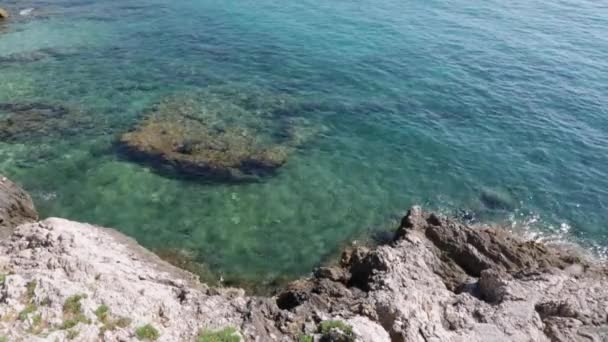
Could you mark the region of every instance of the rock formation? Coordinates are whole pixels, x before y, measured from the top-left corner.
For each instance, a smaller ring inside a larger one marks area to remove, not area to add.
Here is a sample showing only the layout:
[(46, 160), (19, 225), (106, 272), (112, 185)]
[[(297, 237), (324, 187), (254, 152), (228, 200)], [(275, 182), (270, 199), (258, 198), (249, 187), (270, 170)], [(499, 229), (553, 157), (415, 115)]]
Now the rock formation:
[(5, 19), (9, 17), (9, 12), (2, 8), (0, 8), (0, 20)]
[(29, 195), (19, 187), (9, 180), (1, 175), (0, 176), (0, 239), (5, 239), (10, 236), (14, 228), (23, 223), (36, 221), (38, 216), (33, 203)]
[(295, 281), (273, 297), (251, 297), (238, 289), (209, 287), (198, 282), (195, 276), (170, 265), (114, 230), (55, 218), (19, 225), (9, 239), (0, 242), (0, 335), (11, 341), (136, 341), (147, 337), (161, 341), (195, 341), (201, 337), (239, 335), (246, 341), (538, 341), (605, 341), (608, 336), (608, 267), (571, 251), (524, 240), (498, 227), (470, 226), (414, 208), (404, 217), (392, 243), (376, 247), (355, 246), (345, 251), (338, 265), (317, 268), (311, 277)]
[(273, 97), (266, 94), (251, 94), (235, 92), (218, 92), (217, 88), (205, 91), (168, 97), (152, 110), (135, 129), (122, 135), (119, 144), (120, 149), (130, 158), (150, 164), (158, 170), (171, 172), (190, 177), (197, 177), (202, 180), (248, 180), (271, 174), (285, 163), (290, 152), (305, 141), (307, 124), (303, 118), (295, 118), (289, 115), (290, 102), (282, 97)]

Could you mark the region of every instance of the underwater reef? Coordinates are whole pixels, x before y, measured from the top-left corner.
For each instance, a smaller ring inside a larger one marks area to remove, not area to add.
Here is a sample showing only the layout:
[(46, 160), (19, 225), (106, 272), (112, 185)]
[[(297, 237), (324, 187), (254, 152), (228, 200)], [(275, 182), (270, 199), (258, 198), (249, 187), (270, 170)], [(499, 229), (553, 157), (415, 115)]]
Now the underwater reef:
[(99, 130), (91, 116), (81, 111), (60, 105), (41, 103), (0, 103), (0, 141), (12, 143), (27, 142), (34, 140), (53, 138), (59, 139), (63, 136), (68, 135), (80, 134), (86, 131)]
[(158, 170), (188, 177), (197, 177), (203, 180), (237, 181), (252, 180), (272, 174), (287, 162), (289, 155), (299, 146), (305, 143), (314, 133), (306, 119), (295, 115), (297, 109), (295, 101), (288, 97), (262, 93), (240, 92), (240, 88), (213, 87), (202, 91), (197, 91), (168, 96), (143, 116), (142, 120), (130, 131), (123, 134), (118, 141), (119, 150), (131, 159), (149, 164)]

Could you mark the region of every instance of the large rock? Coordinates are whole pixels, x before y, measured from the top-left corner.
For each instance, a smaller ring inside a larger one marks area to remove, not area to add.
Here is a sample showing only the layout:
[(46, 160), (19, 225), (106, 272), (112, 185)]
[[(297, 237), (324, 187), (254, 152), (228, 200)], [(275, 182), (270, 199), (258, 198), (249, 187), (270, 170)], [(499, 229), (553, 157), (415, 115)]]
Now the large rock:
[(295, 118), (287, 114), (289, 107), (283, 98), (269, 99), (261, 94), (251, 95), (218, 93), (214, 90), (168, 97), (152, 110), (145, 117), (135, 129), (122, 135), (119, 142), (120, 150), (133, 159), (144, 162), (163, 172), (167, 172), (190, 177), (197, 177), (202, 180), (250, 180), (271, 174), (285, 163), (290, 152), (306, 138), (311, 131), (301, 118)]
[[(140, 246), (133, 240), (113, 230), (55, 218), (39, 222), (23, 224), (16, 229), (11, 238), (0, 243), (0, 270), (2, 277), (0, 284), (0, 335), (11, 341), (138, 341), (137, 328), (150, 324), (160, 335), (158, 341), (194, 341), (201, 330), (216, 330), (233, 326), (250, 338), (256, 336), (265, 341), (274, 340), (268, 335), (276, 330), (259, 311), (268, 300), (255, 300), (255, 309), (249, 309), (252, 299), (245, 297), (243, 292), (235, 289), (211, 289), (199, 283), (195, 276), (170, 265)], [(249, 323), (243, 328), (244, 322), (255, 322), (263, 328)], [(267, 310), (264, 314), (271, 315), (273, 311)]]
[(0, 8), (0, 20), (5, 19), (9, 17), (9, 12), (2, 8)]
[(292, 312), (293, 316), (283, 329), (294, 334), (304, 328), (306, 333), (314, 334), (314, 327), (310, 327), (308, 317), (339, 319), (352, 322), (354, 317), (365, 316), (382, 326), (394, 341), (604, 341), (608, 336), (608, 271), (604, 265), (593, 262), (571, 251), (565, 251), (522, 239), (497, 227), (478, 226), (471, 227), (443, 217), (427, 213), (415, 206), (404, 218), (393, 243), (373, 249), (357, 247), (344, 253), (341, 264), (333, 269), (316, 272), (314, 277), (293, 283), (277, 296), (277, 305)]
[(2, 175), (0, 175), (0, 240), (8, 237), (16, 226), (26, 222), (31, 222), (37, 220), (38, 216), (33, 203), (29, 195), (25, 191)]

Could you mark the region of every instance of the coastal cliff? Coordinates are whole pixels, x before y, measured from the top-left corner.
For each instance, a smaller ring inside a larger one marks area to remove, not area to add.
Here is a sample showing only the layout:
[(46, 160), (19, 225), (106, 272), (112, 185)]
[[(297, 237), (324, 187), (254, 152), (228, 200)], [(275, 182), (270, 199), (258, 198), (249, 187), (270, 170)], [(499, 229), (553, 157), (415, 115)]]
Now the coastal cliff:
[(293, 282), (271, 297), (248, 296), (241, 289), (208, 287), (192, 274), (172, 266), (115, 230), (56, 218), (38, 221), (30, 196), (0, 175), (0, 220), (5, 236), (0, 243), (0, 341), (136, 341), (140, 340), (185, 341), (454, 341), (608, 341), (608, 267), (576, 252), (525, 240), (498, 227), (466, 225), (452, 219), (426, 212), (417, 207), (410, 209), (397, 229), (392, 242), (376, 247), (355, 246), (344, 251), (339, 264), (314, 270), (313, 275)]

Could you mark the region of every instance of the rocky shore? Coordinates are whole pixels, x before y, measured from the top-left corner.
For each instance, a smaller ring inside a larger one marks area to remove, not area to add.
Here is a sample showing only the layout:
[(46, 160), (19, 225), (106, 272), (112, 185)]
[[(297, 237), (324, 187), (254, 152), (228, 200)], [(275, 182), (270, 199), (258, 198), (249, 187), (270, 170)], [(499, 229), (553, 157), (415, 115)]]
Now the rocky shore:
[(391, 243), (373, 248), (357, 246), (345, 250), (338, 265), (315, 269), (312, 276), (294, 282), (272, 297), (247, 296), (241, 289), (210, 287), (199, 282), (196, 276), (170, 265), (129, 238), (111, 229), (55, 218), (38, 221), (30, 196), (0, 175), (0, 225), (5, 233), (0, 244), (0, 341), (136, 341), (140, 340), (181, 341), (471, 341), (608, 341), (608, 267), (570, 250), (560, 249), (525, 240), (498, 227), (466, 225), (451, 219), (412, 208), (403, 219)]

